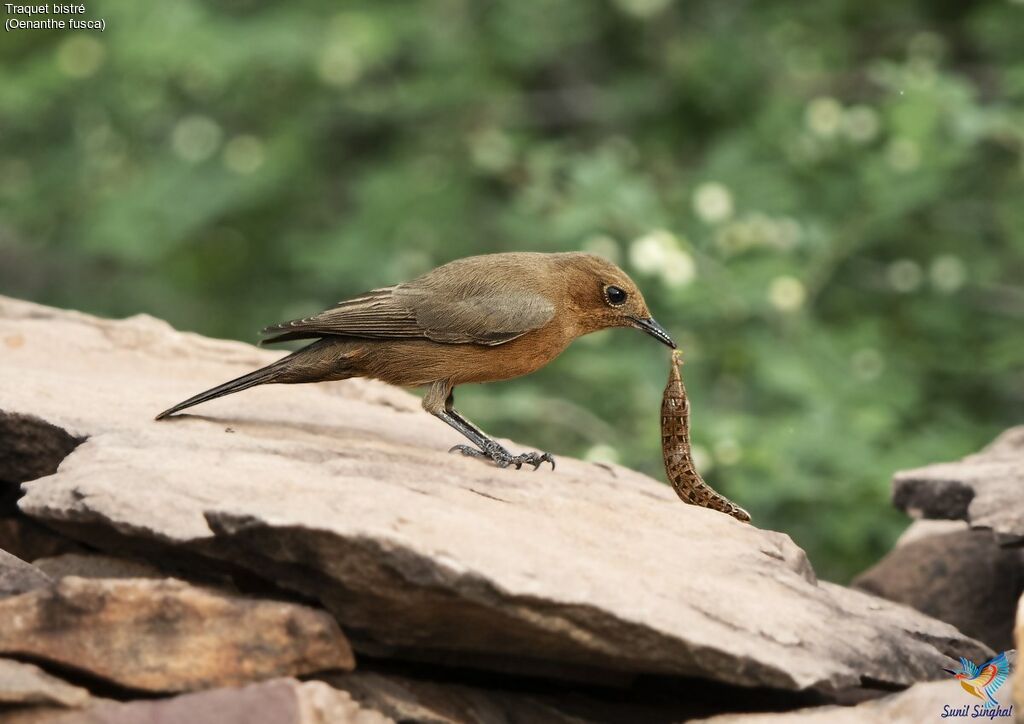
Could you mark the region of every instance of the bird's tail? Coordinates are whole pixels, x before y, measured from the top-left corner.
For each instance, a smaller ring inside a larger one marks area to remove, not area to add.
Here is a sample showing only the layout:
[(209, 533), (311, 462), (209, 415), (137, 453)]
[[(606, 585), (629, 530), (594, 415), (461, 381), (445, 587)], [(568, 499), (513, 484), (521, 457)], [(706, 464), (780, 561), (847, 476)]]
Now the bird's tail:
[(198, 404), (263, 384), (282, 381), (283, 373), (289, 366), (295, 356), (305, 351), (308, 347), (291, 354), (266, 366), (195, 395), (158, 414), (154, 419), (159, 420)]
[(999, 706), (999, 702), (994, 698), (993, 692), (987, 688), (983, 690), (985, 700), (984, 707), (987, 709), (996, 708)]

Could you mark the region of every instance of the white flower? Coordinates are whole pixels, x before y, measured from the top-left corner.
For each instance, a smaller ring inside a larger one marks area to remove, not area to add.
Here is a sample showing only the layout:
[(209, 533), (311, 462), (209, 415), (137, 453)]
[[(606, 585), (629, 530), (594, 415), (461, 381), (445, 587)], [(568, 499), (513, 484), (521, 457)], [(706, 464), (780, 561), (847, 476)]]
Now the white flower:
[(706, 223), (712, 224), (724, 221), (731, 217), (733, 210), (733, 200), (732, 195), (728, 188), (721, 183), (713, 182), (707, 182), (699, 185), (693, 195), (693, 207), (698, 216)]
[(675, 249), (668, 252), (664, 265), (661, 270), (661, 278), (666, 285), (675, 287), (684, 286), (693, 281), (696, 276), (696, 265), (691, 254), (681, 249)]
[(171, 139), (172, 147), (176, 154), (186, 161), (197, 163), (210, 157), (219, 147), (223, 133), (219, 125), (210, 118), (200, 115), (192, 115), (182, 119), (174, 126)]
[(82, 34), (76, 34), (62, 42), (58, 48), (56, 62), (61, 72), (68, 76), (76, 78), (84, 78), (94, 75), (102, 65), (105, 57), (105, 48), (99, 41), (92, 37)]
[(880, 124), (877, 112), (869, 106), (852, 106), (843, 113), (842, 126), (845, 135), (852, 140), (859, 143), (867, 143), (875, 139), (879, 133)]
[(956, 291), (963, 286), (966, 279), (966, 268), (961, 259), (953, 255), (939, 255), (932, 261), (929, 272), (931, 283), (940, 291), (948, 294)]
[(250, 135), (241, 135), (233, 137), (224, 147), (224, 165), (233, 172), (240, 174), (249, 174), (254, 172), (263, 164), (265, 155), (262, 141), (257, 137)]
[(781, 311), (794, 311), (803, 305), (806, 298), (806, 289), (801, 281), (791, 276), (779, 276), (772, 281), (769, 288), (768, 297), (772, 306)]
[(323, 47), (319, 58), (317, 68), (319, 76), (323, 82), (333, 86), (342, 87), (350, 85), (358, 79), (362, 72), (362, 62), (350, 43), (342, 39), (335, 39)]
[(839, 131), (843, 118), (843, 109), (841, 105), (836, 99), (829, 97), (819, 97), (810, 101), (805, 112), (805, 122), (808, 128), (815, 134), (822, 137), (832, 137)]
[(667, 262), (670, 254), (679, 249), (678, 240), (672, 232), (662, 229), (654, 230), (635, 240), (630, 244), (629, 259), (632, 266), (642, 273), (653, 275), (659, 273)]

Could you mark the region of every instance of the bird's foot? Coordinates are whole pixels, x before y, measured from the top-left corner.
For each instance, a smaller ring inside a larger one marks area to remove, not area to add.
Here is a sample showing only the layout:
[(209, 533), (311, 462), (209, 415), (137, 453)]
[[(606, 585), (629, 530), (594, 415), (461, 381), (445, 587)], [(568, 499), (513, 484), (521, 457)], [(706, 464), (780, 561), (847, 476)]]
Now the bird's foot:
[(462, 444), (452, 447), (449, 452), (459, 452), (465, 456), (489, 459), (500, 468), (512, 466), (520, 470), (524, 464), (533, 465), (534, 470), (538, 469), (542, 463), (547, 462), (555, 469), (555, 459), (548, 453), (530, 452), (514, 455), (502, 446), (493, 442), (480, 449), (468, 445)]

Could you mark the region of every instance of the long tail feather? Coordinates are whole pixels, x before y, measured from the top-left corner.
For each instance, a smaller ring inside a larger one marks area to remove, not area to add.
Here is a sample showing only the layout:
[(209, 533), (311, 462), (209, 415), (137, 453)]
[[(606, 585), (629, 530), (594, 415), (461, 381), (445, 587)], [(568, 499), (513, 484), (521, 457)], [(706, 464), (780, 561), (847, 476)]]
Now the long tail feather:
[(237, 392), (262, 384), (273, 382), (292, 355), (290, 355), (269, 365), (195, 395), (158, 414), (155, 419), (160, 420), (185, 409), (201, 403)]

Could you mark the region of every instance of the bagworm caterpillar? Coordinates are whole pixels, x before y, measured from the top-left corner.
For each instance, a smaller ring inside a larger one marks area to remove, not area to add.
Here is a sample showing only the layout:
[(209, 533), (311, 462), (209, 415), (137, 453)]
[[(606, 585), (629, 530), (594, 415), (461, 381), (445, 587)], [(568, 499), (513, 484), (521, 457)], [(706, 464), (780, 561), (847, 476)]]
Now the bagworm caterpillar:
[(702, 478), (696, 469), (691, 455), (689, 411), (689, 402), (680, 372), (682, 364), (681, 351), (673, 351), (668, 381), (663, 394), (661, 426), (663, 458), (668, 479), (680, 499), (687, 503), (713, 509), (730, 515), (743, 522), (750, 522), (751, 518), (747, 512), (711, 488)]

